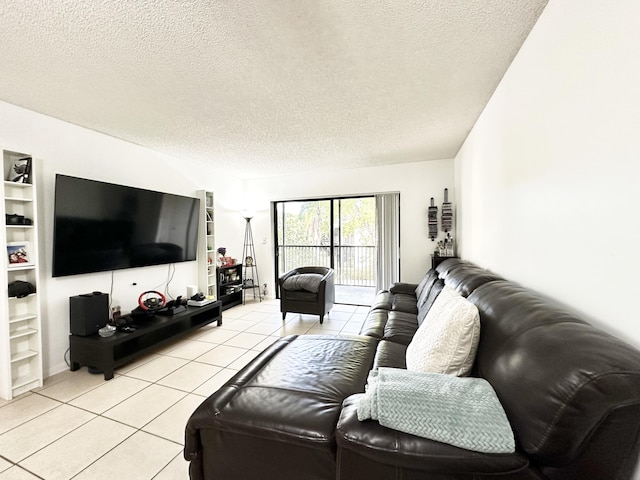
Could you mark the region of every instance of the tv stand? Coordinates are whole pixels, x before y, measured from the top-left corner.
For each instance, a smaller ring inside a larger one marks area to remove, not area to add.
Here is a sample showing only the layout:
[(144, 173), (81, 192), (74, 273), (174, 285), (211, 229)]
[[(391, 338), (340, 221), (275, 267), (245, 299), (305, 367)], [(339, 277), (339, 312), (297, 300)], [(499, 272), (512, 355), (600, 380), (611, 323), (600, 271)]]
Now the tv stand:
[(164, 344), (181, 337), (205, 325), (216, 321), (218, 326), (222, 325), (221, 302), (217, 301), (201, 307), (187, 307), (185, 311), (169, 316), (153, 315), (146, 318), (135, 317), (136, 330), (128, 333), (118, 331), (110, 337), (102, 337), (97, 334), (86, 336), (70, 335), (70, 368), (74, 372), (84, 365), (103, 371), (105, 380), (113, 379), (115, 368), (135, 359), (143, 354)]

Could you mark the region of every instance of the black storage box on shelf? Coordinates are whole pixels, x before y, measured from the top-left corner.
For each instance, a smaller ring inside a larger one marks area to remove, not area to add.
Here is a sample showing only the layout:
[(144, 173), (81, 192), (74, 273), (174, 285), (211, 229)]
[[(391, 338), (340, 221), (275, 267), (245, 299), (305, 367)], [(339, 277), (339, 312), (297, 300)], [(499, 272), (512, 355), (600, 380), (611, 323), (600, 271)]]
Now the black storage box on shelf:
[(29, 218), (24, 217), (26, 216), (15, 214), (5, 214), (6, 220), (6, 224), (9, 225), (32, 225), (33, 221)]

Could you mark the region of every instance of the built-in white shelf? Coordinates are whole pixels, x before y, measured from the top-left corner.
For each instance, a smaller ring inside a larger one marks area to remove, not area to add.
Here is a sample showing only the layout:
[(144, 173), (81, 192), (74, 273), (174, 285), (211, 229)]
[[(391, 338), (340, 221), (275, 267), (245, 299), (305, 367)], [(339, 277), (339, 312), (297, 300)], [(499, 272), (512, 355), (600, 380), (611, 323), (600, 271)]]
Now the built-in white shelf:
[[(4, 181), (0, 181), (1, 194), (4, 200), (1, 204), (4, 211), (0, 213), (0, 218), (6, 218), (6, 215), (19, 215), (29, 219), (31, 224), (5, 224), (5, 228), (0, 228), (0, 250), (5, 253), (0, 255), (0, 270), (5, 277), (0, 283), (0, 399), (9, 400), (33, 388), (41, 387), (43, 383), (40, 295), (37, 290), (40, 284), (37, 194), (37, 162), (29, 154), (1, 148)], [(26, 281), (35, 286), (36, 292), (21, 298), (9, 297), (8, 285), (15, 281)], [(8, 247), (24, 245), (27, 255), (25, 263), (10, 263)], [(16, 165), (28, 164), (29, 168), (28, 176), (15, 180)]]

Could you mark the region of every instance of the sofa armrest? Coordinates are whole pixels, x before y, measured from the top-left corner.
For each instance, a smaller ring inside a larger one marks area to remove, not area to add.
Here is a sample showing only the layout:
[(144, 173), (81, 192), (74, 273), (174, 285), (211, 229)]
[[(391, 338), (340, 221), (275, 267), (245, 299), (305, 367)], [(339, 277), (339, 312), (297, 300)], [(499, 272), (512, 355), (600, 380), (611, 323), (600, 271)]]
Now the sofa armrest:
[(322, 281), (323, 281), (330, 285), (333, 283), (334, 275), (334, 270), (332, 269), (328, 269), (328, 270), (324, 276), (323, 275)]
[(392, 284), (389, 289), (390, 292), (396, 294), (402, 294), (415, 295), (416, 289), (418, 285), (411, 283), (398, 282)]
[[(339, 467), (340, 471), (357, 471), (361, 468), (372, 469), (364, 466), (373, 462), (383, 466), (389, 466), (409, 471), (416, 471), (440, 474), (458, 475), (472, 478), (476, 475), (487, 474), (497, 475), (517, 472), (528, 467), (528, 459), (520, 453), (506, 454), (488, 454), (467, 450), (424, 438), (418, 437), (381, 426), (378, 422), (373, 420), (359, 421), (357, 417), (357, 405), (363, 394), (355, 394), (345, 399), (337, 427), (336, 439), (341, 460)], [(381, 467), (380, 471), (385, 471), (385, 467)]]

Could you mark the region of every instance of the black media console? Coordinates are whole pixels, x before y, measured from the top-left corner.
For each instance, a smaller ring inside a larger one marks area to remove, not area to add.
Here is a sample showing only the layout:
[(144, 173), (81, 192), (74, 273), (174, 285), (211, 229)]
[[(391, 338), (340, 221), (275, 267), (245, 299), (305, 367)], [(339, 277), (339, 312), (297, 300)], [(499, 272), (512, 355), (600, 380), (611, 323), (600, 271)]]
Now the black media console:
[(108, 380), (113, 378), (115, 368), (132, 360), (151, 350), (171, 341), (181, 337), (194, 330), (215, 321), (219, 327), (222, 323), (221, 308), (221, 302), (217, 301), (201, 307), (189, 307), (184, 311), (170, 316), (156, 315), (141, 319), (136, 317), (135, 323), (138, 327), (135, 331), (126, 333), (118, 331), (110, 337), (102, 337), (97, 334), (86, 336), (70, 335), (70, 368), (73, 372), (84, 365), (96, 368), (104, 372), (104, 379)]

